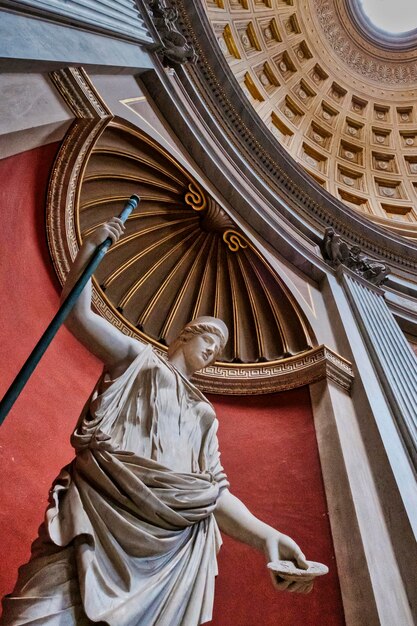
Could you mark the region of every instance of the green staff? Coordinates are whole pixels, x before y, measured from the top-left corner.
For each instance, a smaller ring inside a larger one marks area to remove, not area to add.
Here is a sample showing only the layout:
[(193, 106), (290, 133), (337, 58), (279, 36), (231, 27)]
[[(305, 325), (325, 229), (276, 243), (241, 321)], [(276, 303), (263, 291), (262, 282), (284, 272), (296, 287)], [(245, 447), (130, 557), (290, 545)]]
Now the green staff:
[[(112, 244), (110, 236), (101, 244), (97, 248), (95, 252), (79, 278), (38, 342), (11, 385), (0, 403), (0, 423), (1, 425), (9, 412), (34, 370), (56, 333), (67, 317), (86, 284), (98, 266), (104, 256)], [(119, 217), (123, 224), (137, 206), (141, 199), (136, 195), (132, 195), (125, 205)]]

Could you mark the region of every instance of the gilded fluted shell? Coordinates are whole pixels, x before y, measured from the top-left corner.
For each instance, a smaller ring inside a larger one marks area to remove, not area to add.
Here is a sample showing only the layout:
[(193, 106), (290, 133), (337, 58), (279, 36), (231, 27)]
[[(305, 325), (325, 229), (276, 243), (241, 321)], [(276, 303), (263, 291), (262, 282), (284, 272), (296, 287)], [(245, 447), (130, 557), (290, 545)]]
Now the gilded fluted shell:
[(133, 328), (153, 341), (167, 345), (188, 321), (202, 315), (212, 315), (222, 318), (229, 327), (230, 335), (222, 360), (246, 363), (271, 361), (307, 350), (312, 343), (306, 322), (288, 290), (216, 200), (208, 195), (181, 165), (158, 145), (144, 135), (113, 123), (104, 132), (93, 148), (82, 176), (78, 206), (78, 226), (81, 239), (111, 216), (119, 213), (125, 199), (135, 192), (142, 198), (140, 204), (127, 221), (125, 235), (110, 249), (95, 275), (97, 284), (112, 308)]

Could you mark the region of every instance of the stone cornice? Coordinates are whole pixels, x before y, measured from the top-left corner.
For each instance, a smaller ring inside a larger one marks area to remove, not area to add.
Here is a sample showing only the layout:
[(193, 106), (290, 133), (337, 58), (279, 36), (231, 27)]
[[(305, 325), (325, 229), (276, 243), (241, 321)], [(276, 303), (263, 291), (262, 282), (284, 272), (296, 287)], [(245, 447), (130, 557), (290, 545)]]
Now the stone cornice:
[(250, 395), (279, 392), (315, 383), (326, 378), (336, 384), (349, 393), (354, 379), (352, 365), (345, 359), (324, 345), (311, 350), (295, 356), (265, 365), (260, 364), (256, 366), (228, 365), (226, 369), (221, 363), (217, 363), (194, 376), (193, 381), (207, 393), (219, 393), (233, 395)]
[(119, 39), (131, 40), (145, 46), (153, 43), (145, 27), (143, 19), (135, 3), (128, 0), (115, 0), (111, 3), (100, 0), (92, 0), (83, 7), (83, 3), (76, 3), (65, 0), (18, 0), (5, 0), (0, 4), (7, 10), (57, 23), (70, 24), (77, 28), (81, 28), (90, 31), (108, 34)]

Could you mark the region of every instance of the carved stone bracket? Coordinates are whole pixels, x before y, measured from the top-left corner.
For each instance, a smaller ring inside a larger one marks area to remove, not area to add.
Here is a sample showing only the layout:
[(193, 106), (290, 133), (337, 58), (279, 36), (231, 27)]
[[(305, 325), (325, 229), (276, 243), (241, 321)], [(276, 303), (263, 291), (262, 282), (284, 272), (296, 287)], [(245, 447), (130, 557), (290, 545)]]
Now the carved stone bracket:
[(390, 272), (390, 268), (379, 261), (370, 258), (363, 254), (359, 246), (353, 245), (349, 246), (332, 228), (326, 228), (325, 235), (322, 244), (322, 250), (323, 256), (332, 267), (336, 268), (343, 265), (350, 269), (356, 274), (377, 286), (382, 285), (385, 281)]
[(189, 44), (183, 34), (181, 34), (177, 27), (178, 13), (176, 7), (170, 6), (163, 0), (149, 0), (147, 4), (147, 9), (149, 9), (151, 20), (161, 41), (150, 48), (160, 54), (164, 66), (173, 67), (189, 62), (195, 62), (197, 58), (194, 48)]

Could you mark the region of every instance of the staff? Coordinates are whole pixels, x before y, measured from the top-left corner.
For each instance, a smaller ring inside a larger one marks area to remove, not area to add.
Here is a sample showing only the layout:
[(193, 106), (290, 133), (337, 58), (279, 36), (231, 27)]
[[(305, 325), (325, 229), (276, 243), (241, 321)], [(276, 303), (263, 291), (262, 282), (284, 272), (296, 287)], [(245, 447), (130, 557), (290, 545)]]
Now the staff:
[[(101, 244), (97, 248), (90, 261), (45, 331), (4, 396), (0, 404), (0, 424), (4, 423), (3, 422), (34, 370), (56, 333), (65, 320), (86, 284), (98, 266), (104, 256), (112, 244), (110, 236)], [(134, 194), (130, 198), (125, 205), (119, 217), (123, 224), (140, 201), (140, 197)]]

